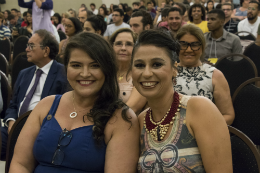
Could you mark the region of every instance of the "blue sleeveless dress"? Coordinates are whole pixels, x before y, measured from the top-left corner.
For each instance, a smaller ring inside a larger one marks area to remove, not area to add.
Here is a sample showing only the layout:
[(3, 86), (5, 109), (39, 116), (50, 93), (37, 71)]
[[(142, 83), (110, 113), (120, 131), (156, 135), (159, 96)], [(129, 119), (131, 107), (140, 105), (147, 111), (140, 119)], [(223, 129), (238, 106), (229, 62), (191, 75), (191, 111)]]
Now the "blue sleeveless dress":
[(56, 95), (55, 99), (51, 108), (48, 115), (44, 119), (39, 133), (34, 144), (33, 151), (34, 156), (38, 164), (33, 173), (98, 173), (103, 173), (104, 171), (105, 160), (106, 146), (104, 141), (102, 144), (96, 144), (94, 139), (92, 136), (92, 131), (93, 125), (86, 126), (71, 130), (72, 136), (70, 143), (66, 146), (61, 146), (61, 149), (64, 153), (64, 158), (62, 164), (58, 166), (52, 164), (52, 159), (55, 152), (57, 148), (60, 136), (62, 130), (56, 119), (54, 117), (62, 95)]

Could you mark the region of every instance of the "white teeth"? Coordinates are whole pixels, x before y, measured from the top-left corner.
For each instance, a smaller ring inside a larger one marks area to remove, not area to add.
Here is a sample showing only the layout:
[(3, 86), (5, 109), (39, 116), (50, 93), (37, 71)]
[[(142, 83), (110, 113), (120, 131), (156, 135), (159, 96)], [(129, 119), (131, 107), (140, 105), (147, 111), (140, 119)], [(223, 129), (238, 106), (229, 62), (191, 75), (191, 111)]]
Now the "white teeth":
[(92, 81), (80, 81), (80, 84), (88, 84), (92, 83)]
[(153, 86), (157, 83), (153, 82), (144, 82), (146, 83), (142, 83), (142, 85), (147, 86)]

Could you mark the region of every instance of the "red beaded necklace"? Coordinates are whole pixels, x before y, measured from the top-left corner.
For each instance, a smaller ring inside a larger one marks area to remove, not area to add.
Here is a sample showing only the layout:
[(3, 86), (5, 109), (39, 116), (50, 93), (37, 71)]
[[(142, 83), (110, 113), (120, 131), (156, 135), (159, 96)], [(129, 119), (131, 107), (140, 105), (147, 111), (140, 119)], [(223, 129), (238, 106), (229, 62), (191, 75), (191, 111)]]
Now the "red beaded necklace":
[(170, 124), (172, 125), (175, 119), (176, 114), (180, 111), (179, 107), (181, 107), (181, 105), (179, 99), (179, 94), (176, 92), (174, 92), (174, 98), (172, 104), (170, 108), (167, 112), (165, 116), (158, 122), (154, 122), (152, 118), (152, 111), (149, 107), (149, 109), (146, 113), (145, 117), (144, 118), (144, 125), (146, 129), (147, 132), (150, 133), (154, 140), (158, 140), (159, 141), (163, 140), (163, 139), (167, 132), (169, 128)]

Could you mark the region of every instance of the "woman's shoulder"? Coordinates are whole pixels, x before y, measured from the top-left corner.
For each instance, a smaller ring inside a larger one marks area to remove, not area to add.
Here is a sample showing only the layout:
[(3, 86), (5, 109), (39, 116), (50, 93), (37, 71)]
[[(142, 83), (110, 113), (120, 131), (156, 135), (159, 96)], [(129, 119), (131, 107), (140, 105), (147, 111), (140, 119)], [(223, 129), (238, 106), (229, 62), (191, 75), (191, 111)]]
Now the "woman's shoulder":
[(136, 115), (132, 109), (130, 108), (122, 107), (124, 108), (122, 108), (115, 110), (114, 114), (113, 115), (108, 122), (109, 123), (114, 123), (116, 124), (121, 123), (119, 124), (123, 123), (127, 123), (125, 124), (129, 123), (129, 125), (133, 123), (137, 123), (138, 121), (138, 119)]

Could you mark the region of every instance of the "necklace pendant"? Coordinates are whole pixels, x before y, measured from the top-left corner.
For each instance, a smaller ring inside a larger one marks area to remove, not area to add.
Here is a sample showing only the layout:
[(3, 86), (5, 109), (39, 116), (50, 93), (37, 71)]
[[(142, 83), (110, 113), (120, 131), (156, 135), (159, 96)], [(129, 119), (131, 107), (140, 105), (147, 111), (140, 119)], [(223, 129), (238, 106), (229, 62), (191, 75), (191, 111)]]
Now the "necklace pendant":
[(72, 112), (70, 115), (70, 118), (74, 118), (77, 117), (77, 113), (76, 112)]
[(124, 77), (119, 77), (118, 79), (120, 82), (123, 78)]

